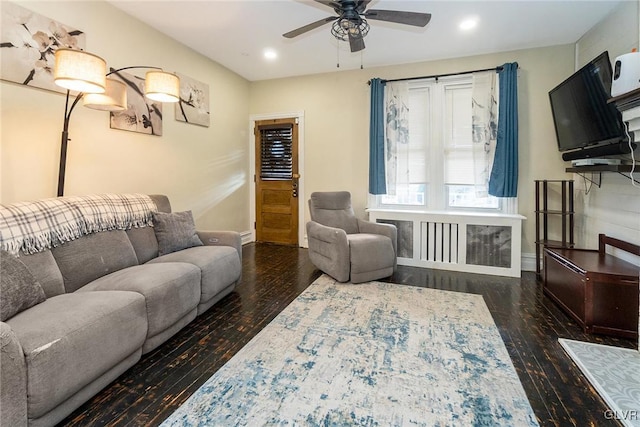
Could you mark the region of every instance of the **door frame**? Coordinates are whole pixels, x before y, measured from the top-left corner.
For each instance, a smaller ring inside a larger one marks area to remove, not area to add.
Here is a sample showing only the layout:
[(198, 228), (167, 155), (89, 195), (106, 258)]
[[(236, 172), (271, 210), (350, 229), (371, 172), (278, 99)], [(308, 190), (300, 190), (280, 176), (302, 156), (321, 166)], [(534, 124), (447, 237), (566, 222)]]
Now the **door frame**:
[(256, 173), (255, 162), (255, 137), (254, 132), (255, 122), (262, 120), (293, 118), (298, 119), (298, 169), (300, 176), (298, 183), (298, 247), (307, 247), (305, 239), (305, 198), (305, 172), (304, 168), (305, 164), (304, 159), (304, 111), (298, 112), (280, 113), (258, 114), (250, 115), (249, 132), (249, 161), (250, 165), (249, 176), (250, 189), (249, 196), (251, 241), (256, 242), (256, 231), (254, 224), (256, 221), (256, 196), (255, 183), (253, 178)]

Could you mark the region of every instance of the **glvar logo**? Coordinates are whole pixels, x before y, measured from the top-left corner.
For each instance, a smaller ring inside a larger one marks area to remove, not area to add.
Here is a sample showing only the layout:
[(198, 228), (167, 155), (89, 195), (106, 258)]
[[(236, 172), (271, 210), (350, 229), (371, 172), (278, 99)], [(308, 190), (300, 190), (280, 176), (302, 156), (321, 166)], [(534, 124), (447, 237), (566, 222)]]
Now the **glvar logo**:
[(636, 410), (606, 410), (604, 413), (604, 418), (610, 420), (614, 419), (617, 420), (624, 420), (628, 421), (635, 420), (640, 420), (640, 411)]

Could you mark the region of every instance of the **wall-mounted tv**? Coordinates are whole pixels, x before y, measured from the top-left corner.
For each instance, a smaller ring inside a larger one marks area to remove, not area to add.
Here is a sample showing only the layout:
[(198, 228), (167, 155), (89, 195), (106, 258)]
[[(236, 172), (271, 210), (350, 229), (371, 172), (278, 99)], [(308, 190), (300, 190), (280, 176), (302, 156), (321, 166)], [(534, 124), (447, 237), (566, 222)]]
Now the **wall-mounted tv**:
[(610, 96), (612, 80), (612, 69), (607, 50), (605, 51), (550, 91), (549, 94), (559, 151), (564, 152), (575, 150), (579, 151), (563, 154), (563, 159), (568, 160), (586, 157), (592, 157), (585, 148), (595, 146), (618, 144), (626, 139), (624, 127), (620, 113), (613, 103), (606, 103)]

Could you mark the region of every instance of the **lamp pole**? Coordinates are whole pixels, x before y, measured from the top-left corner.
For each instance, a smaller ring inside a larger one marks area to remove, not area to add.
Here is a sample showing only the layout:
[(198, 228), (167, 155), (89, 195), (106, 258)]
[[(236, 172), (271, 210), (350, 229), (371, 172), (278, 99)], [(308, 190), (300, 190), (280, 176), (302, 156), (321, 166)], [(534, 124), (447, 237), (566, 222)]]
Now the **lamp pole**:
[(80, 92), (69, 108), (70, 91), (67, 89), (66, 98), (63, 128), (61, 138), (61, 148), (58, 180), (57, 195), (59, 197), (63, 196), (64, 192), (65, 173), (68, 142), (69, 141), (68, 132), (69, 123), (72, 111), (85, 93)]
[[(68, 131), (70, 119), (72, 113), (75, 107), (85, 94), (81, 91), (69, 107), (70, 95), (70, 90), (67, 90), (62, 134), (61, 137), (61, 147), (59, 169), (57, 192), (57, 196), (61, 198), (64, 194), (64, 189), (68, 143), (70, 139)], [(162, 68), (153, 66), (129, 66), (117, 69), (111, 69), (111, 71), (104, 76), (107, 76), (124, 70), (133, 69), (149, 69), (162, 70)]]

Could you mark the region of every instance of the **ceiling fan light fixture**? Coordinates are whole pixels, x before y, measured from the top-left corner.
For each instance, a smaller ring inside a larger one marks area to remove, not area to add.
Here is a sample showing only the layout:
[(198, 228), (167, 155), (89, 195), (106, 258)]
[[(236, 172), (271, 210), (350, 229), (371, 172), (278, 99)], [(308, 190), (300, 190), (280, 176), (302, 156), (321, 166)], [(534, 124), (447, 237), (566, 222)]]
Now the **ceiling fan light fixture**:
[(345, 42), (349, 41), (349, 35), (364, 38), (368, 34), (370, 27), (366, 19), (362, 18), (360, 23), (356, 23), (348, 19), (342, 19), (335, 21), (332, 25), (331, 32), (333, 36), (337, 39)]
[(352, 53), (359, 52), (365, 49), (364, 37), (368, 34), (370, 27), (367, 20), (382, 21), (418, 27), (425, 27), (431, 19), (431, 14), (427, 13), (392, 10), (367, 9), (371, 0), (315, 0), (315, 1), (333, 9), (336, 15), (321, 19), (283, 34), (285, 38), (294, 38), (331, 22), (331, 34), (339, 41), (348, 42)]

